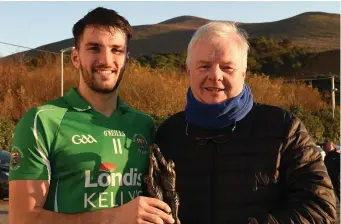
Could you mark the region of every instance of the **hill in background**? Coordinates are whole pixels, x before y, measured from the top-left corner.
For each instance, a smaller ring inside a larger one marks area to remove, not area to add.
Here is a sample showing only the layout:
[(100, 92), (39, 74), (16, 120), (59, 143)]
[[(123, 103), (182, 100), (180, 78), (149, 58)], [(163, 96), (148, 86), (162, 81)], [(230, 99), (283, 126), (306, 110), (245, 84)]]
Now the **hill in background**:
[[(240, 27), (246, 31), (250, 37), (262, 36), (276, 40), (288, 39), (297, 46), (309, 48), (310, 51), (321, 52), (331, 50), (340, 49), (340, 14), (334, 14), (318, 12), (309, 12), (278, 21), (262, 23), (239, 23)], [(147, 25), (133, 26), (133, 38), (131, 42), (131, 56), (136, 58), (142, 55), (149, 55), (157, 53), (173, 53), (180, 52), (186, 49), (191, 37), (197, 28), (211, 20), (203, 18), (191, 16), (182, 16), (170, 19), (157, 24)], [(36, 48), (59, 53), (60, 49), (67, 48), (74, 45), (74, 39), (70, 38)], [(32, 50), (24, 53), (28, 56), (35, 57), (40, 53)]]

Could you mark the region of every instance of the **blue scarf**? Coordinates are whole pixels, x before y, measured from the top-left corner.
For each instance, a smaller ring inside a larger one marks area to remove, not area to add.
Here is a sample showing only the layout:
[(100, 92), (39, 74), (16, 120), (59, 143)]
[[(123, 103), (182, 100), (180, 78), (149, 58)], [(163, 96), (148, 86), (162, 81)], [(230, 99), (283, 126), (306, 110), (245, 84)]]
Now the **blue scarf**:
[(190, 88), (188, 89), (187, 96), (187, 104), (185, 110), (187, 121), (201, 127), (209, 129), (213, 129), (222, 128), (230, 125), (244, 118), (252, 108), (253, 104), (253, 97), (250, 89), (248, 85), (244, 83), (244, 87), (242, 91), (239, 95), (224, 102), (219, 104), (205, 104), (196, 100)]

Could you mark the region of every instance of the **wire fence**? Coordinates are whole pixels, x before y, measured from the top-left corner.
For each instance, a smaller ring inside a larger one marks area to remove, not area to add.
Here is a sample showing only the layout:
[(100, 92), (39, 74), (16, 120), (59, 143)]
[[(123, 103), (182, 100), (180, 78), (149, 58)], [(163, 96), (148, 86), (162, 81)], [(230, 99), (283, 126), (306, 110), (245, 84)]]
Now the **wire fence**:
[[(51, 51), (35, 48), (33, 48), (16, 44), (0, 41), (0, 44), (4, 44), (2, 45), (17, 47), (23, 49), (45, 53), (56, 55), (61, 55), (61, 53)], [(4, 56), (6, 57), (10, 57), (11, 55), (20, 54), (25, 54), (29, 52), (27, 51), (19, 51), (14, 53), (13, 53), (10, 55)], [(71, 55), (65, 54), (62, 56), (71, 57), (69, 56)], [(60, 50), (62, 50), (61, 48)]]

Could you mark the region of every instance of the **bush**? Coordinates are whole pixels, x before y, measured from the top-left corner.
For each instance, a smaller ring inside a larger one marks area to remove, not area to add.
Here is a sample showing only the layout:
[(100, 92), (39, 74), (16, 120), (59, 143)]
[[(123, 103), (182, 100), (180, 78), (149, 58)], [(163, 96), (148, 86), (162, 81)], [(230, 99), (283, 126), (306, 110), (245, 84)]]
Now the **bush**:
[(157, 130), (163, 122), (169, 117), (165, 116), (158, 116), (152, 115), (152, 119), (153, 117), (155, 124)]
[(325, 130), (324, 133), (323, 138), (324, 136), (324, 140), (330, 140), (334, 142), (340, 142), (340, 111), (339, 109), (335, 110), (335, 116), (333, 119), (332, 109), (325, 109), (318, 112), (317, 115), (321, 120)]
[(136, 59), (136, 60), (141, 66), (150, 67), (154, 69), (162, 69), (166, 68), (177, 69), (175, 68), (181, 69), (185, 69), (186, 53), (184, 50), (183, 52), (179, 53), (160, 53), (151, 55), (151, 56), (147, 55), (143, 55)]
[(332, 117), (332, 113), (331, 109), (323, 109), (319, 111), (314, 112), (307, 110), (301, 106), (296, 105), (291, 107), (291, 112), (299, 118), (300, 118), (303, 123), (307, 129), (309, 134), (313, 137), (316, 142), (323, 142), (327, 140), (331, 140), (334, 142), (340, 142), (340, 129), (339, 125), (340, 121), (340, 114), (339, 110), (335, 110), (335, 118)]
[(5, 151), (10, 151), (11, 149), (12, 134), (15, 126), (13, 121), (12, 121), (9, 119), (4, 118), (0, 118), (0, 149), (7, 150)]
[[(174, 67), (170, 67), (154, 69), (150, 67), (144, 67), (136, 60), (131, 60), (126, 70), (120, 87), (119, 94), (124, 101), (129, 105), (148, 114), (155, 115), (157, 127), (168, 116), (180, 111), (184, 110), (186, 103), (186, 93), (188, 89), (188, 76), (185, 71)], [(4, 117), (12, 121), (17, 122), (22, 116), (27, 111), (31, 108), (45, 103), (60, 96), (60, 58), (57, 58), (56, 63), (49, 63), (44, 66), (32, 69), (22, 66), (20, 61), (7, 64), (0, 64), (0, 89), (5, 90), (0, 92), (0, 103), (3, 107), (0, 111), (0, 117)], [(250, 87), (256, 102), (278, 106), (289, 110), (294, 105), (301, 105), (305, 112), (300, 115), (313, 135), (315, 139), (325, 138), (340, 139), (337, 125), (339, 118), (334, 123), (330, 110), (321, 111), (329, 106), (322, 99), (318, 89), (308, 86), (302, 82), (289, 83), (277, 78), (271, 78), (268, 76), (247, 73), (246, 80)], [(69, 62), (64, 67), (64, 94), (73, 86), (77, 86), (79, 78), (79, 74)], [(2, 140), (1, 147), (10, 148), (8, 138)], [(185, 52), (182, 52), (182, 62), (185, 57)], [(169, 55), (168, 59), (174, 60), (173, 56)], [(64, 60), (71, 60), (68, 56)], [(337, 111), (334, 113), (339, 116)]]

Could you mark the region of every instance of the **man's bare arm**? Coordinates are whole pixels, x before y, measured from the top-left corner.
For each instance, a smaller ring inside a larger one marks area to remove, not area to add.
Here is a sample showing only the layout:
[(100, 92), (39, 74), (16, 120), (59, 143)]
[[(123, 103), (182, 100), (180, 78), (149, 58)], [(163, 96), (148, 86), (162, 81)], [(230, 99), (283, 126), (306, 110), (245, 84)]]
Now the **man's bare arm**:
[[(119, 208), (116, 208), (90, 212), (69, 215), (53, 212), (43, 209), (44, 204), (48, 193), (49, 185), (49, 181), (29, 180), (18, 180), (16, 181), (10, 181), (9, 186), (9, 224), (28, 223), (61, 223), (65, 224), (70, 223), (84, 223), (85, 219), (89, 223), (99, 223), (99, 221), (109, 220), (114, 221), (115, 213)], [(105, 222), (109, 224), (114, 222)]]
[(105, 224), (130, 223), (147, 223), (146, 221), (154, 223), (173, 223), (171, 216), (162, 211), (163, 210), (169, 212), (170, 208), (163, 202), (152, 198), (140, 197), (136, 198), (132, 201), (126, 204), (116, 208), (112, 208), (89, 212), (74, 214), (65, 214), (48, 211), (43, 209), (49, 189), (49, 181), (31, 180), (17, 180), (9, 182), (9, 224), (17, 224), (36, 223), (43, 224), (47, 223), (54, 224), (61, 223), (66, 224), (70, 223), (75, 224), (95, 224), (101, 223)]

